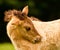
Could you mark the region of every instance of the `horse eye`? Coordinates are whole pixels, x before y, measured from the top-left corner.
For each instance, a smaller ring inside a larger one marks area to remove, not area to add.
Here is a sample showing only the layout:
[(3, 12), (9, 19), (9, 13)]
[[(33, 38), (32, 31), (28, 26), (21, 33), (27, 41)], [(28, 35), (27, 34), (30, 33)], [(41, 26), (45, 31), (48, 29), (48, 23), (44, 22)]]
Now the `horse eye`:
[(32, 29), (30, 27), (26, 27), (24, 28), (28, 31)]

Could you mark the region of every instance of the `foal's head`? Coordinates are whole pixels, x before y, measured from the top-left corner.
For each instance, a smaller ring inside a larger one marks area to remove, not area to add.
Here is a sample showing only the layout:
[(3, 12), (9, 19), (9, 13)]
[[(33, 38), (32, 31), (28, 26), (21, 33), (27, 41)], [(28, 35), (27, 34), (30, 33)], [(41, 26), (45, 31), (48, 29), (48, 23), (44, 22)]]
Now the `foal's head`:
[[(41, 39), (41, 37), (34, 27), (34, 26), (31, 19), (27, 16), (28, 12), (28, 6), (27, 6), (25, 7), (24, 7), (22, 11), (12, 10), (9, 11), (5, 13), (5, 17), (6, 15), (5, 20), (5, 21), (8, 20), (6, 21), (10, 21), (13, 16), (15, 16), (16, 17), (16, 22), (17, 20), (18, 18), (19, 22), (18, 20), (19, 23), (18, 25), (19, 31), (20, 33), (22, 38), (25, 40), (27, 40), (33, 43), (36, 43), (40, 41)], [(14, 23), (16, 24), (18, 23)], [(17, 34), (17, 33), (16, 32), (16, 34)]]

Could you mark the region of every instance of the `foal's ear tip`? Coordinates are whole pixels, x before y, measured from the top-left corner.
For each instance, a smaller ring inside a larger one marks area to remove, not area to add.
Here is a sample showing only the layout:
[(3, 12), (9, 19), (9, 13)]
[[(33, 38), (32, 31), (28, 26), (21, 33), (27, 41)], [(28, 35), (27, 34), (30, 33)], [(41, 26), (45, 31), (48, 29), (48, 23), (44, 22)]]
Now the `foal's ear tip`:
[(28, 8), (28, 5), (27, 5), (24, 7)]
[(28, 14), (28, 5), (24, 7), (22, 11), (22, 13), (26, 14), (27, 16)]

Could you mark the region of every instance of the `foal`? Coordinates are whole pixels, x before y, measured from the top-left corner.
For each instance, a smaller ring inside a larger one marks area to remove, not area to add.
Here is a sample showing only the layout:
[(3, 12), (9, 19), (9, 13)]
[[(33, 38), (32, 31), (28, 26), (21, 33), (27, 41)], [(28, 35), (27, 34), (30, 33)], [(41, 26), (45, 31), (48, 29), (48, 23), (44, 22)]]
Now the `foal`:
[(10, 11), (5, 12), (5, 16), (4, 20), (7, 21), (9, 21), (7, 25), (7, 33), (10, 39), (16, 50), (33, 50), (31, 49), (36, 47), (33, 47), (34, 44), (39, 42), (41, 40), (41, 36), (40, 35), (36, 30), (33, 25), (32, 20), (35, 21), (33, 20), (37, 21), (38, 19), (31, 17), (33, 18), (30, 18), (27, 16), (28, 12), (28, 6), (24, 7), (22, 11), (12, 10), (8, 10)]
[(7, 33), (16, 50), (60, 50), (60, 19), (48, 22), (46, 22), (40, 21), (35, 18), (30, 18), (27, 16), (28, 12), (28, 7), (24, 7), (22, 11), (12, 10), (9, 11), (5, 13), (5, 20), (9, 21), (7, 25)]

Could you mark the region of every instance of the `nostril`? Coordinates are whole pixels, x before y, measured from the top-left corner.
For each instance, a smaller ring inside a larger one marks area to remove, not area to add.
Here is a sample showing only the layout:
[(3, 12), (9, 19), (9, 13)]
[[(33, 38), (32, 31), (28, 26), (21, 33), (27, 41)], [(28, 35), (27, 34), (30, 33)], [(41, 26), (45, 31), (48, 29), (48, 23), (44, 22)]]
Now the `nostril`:
[(36, 36), (34, 39), (34, 43), (40, 42), (41, 41), (41, 37), (40, 36)]
[(35, 43), (39, 41), (36, 39), (35, 40), (34, 39)]

